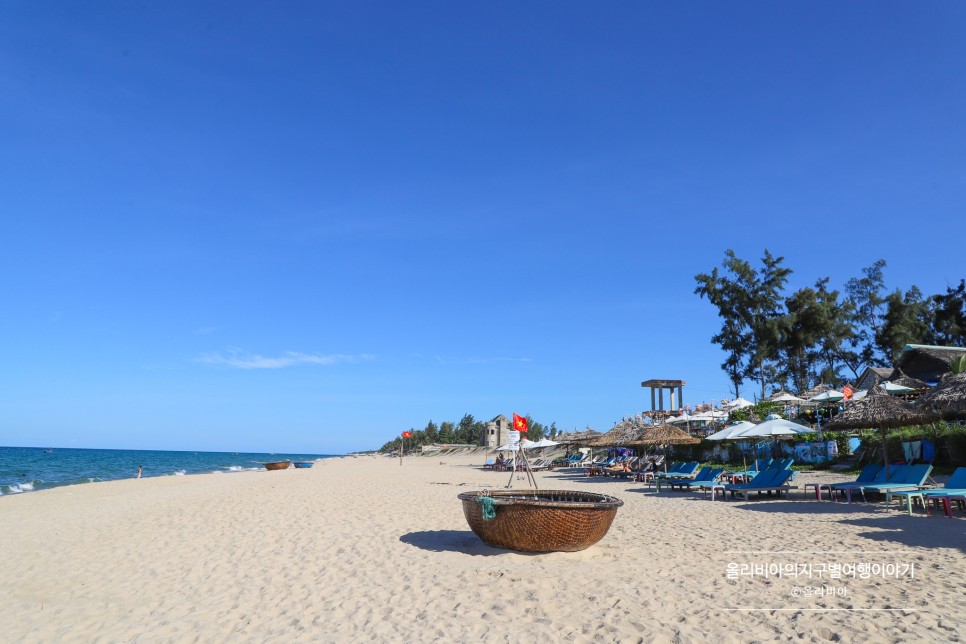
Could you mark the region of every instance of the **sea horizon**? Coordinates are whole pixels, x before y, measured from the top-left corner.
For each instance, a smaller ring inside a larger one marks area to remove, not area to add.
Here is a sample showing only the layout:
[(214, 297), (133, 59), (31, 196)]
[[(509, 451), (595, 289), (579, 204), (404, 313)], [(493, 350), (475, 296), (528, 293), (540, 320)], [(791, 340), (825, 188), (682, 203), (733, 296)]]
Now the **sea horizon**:
[(38, 447), (18, 447), (0, 446), (0, 497), (65, 486), (133, 478), (141, 477), (180, 476), (211, 473), (227, 473), (262, 470), (265, 462), (284, 460), (299, 461), (314, 461), (341, 456), (337, 454), (319, 454), (303, 452), (256, 452), (185, 450), (164, 450)]

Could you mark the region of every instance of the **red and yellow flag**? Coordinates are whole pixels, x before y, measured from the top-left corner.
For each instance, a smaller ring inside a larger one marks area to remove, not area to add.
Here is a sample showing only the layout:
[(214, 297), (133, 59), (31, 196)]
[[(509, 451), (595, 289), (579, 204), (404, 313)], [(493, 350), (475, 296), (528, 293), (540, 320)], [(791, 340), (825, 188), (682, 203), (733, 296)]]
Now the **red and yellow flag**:
[(412, 433), (408, 431), (403, 431), (402, 434), (402, 438), (410, 438), (412, 437)]
[(522, 433), (527, 433), (528, 427), (528, 423), (526, 418), (518, 415), (515, 412), (513, 415), (513, 429)]
[(845, 385), (842, 389), (844, 396), (844, 400), (849, 400), (853, 397), (854, 393), (853, 389), (849, 385)]

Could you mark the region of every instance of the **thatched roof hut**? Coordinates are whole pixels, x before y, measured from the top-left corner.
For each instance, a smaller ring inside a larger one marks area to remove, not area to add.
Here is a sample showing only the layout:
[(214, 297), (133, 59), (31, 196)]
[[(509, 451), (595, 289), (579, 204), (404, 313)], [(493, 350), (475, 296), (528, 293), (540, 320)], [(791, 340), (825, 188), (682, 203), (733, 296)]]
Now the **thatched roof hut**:
[[(885, 429), (891, 428), (929, 423), (936, 419), (936, 415), (926, 410), (913, 407), (908, 403), (885, 393), (880, 387), (874, 387), (863, 399), (846, 404), (845, 410), (830, 421), (823, 429), (828, 430), (879, 428), (882, 434), (883, 446), (885, 443)], [(888, 454), (883, 448), (883, 458), (887, 475), (889, 470)]]
[(926, 390), (930, 388), (929, 384), (921, 380), (909, 376), (902, 371), (902, 369), (897, 367), (893, 372), (889, 378), (888, 381), (894, 384), (909, 388), (916, 391)]
[(876, 387), (869, 391), (869, 394), (860, 400), (847, 403), (844, 410), (825, 425), (823, 429), (830, 430), (879, 428), (881, 429), (929, 423), (936, 419), (936, 414), (923, 409), (912, 407), (909, 403), (887, 394), (880, 388)]
[(942, 376), (950, 371), (950, 363), (955, 359), (966, 354), (966, 348), (958, 347), (910, 344), (905, 346), (895, 365), (906, 373), (918, 379), (928, 382), (938, 382)]
[(593, 439), (585, 443), (587, 445), (591, 447), (624, 447), (642, 435), (645, 426), (632, 421), (624, 421), (616, 425), (612, 430)]
[(601, 436), (601, 432), (592, 429), (588, 429), (583, 431), (571, 433), (567, 433), (560, 435), (555, 439), (559, 444), (574, 445), (587, 445), (591, 441)]
[(690, 435), (684, 431), (670, 424), (662, 424), (645, 429), (641, 435), (636, 439), (627, 444), (633, 447), (642, 446), (646, 446), (682, 444), (695, 444), (700, 442), (699, 438)]
[(938, 414), (947, 419), (962, 418), (966, 417), (966, 373), (947, 374), (936, 387), (919, 397), (915, 404), (919, 409)]

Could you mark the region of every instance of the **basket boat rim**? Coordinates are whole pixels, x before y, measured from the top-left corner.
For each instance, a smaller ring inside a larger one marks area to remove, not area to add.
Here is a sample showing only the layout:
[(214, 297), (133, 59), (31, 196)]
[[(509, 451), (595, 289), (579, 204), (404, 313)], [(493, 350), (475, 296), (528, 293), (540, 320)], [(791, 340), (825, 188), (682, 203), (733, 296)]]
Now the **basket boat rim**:
[[(615, 497), (599, 493), (567, 490), (545, 490), (515, 491), (511, 490), (489, 491), (471, 491), (458, 494), (458, 498), (463, 501), (474, 501), (483, 496), (489, 496), (494, 499), (495, 504), (501, 506), (512, 505), (566, 509), (596, 509), (615, 510), (623, 505), (623, 501)], [(572, 500), (566, 500), (558, 498), (539, 498), (567, 496), (580, 497)]]

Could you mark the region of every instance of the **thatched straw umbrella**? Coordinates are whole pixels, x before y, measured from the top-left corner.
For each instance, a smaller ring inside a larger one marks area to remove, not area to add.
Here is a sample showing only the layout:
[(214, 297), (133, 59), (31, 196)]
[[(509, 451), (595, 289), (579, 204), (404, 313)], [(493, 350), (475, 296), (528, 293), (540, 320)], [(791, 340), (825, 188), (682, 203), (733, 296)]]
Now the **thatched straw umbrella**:
[(586, 429), (588, 430), (560, 435), (556, 439), (558, 443), (569, 445), (585, 445), (590, 441), (602, 435), (601, 432), (591, 429)]
[(958, 374), (947, 374), (935, 388), (919, 397), (915, 404), (919, 409), (938, 414), (945, 418), (958, 418), (966, 416), (966, 372)]
[(882, 435), (883, 459), (888, 477), (889, 471), (885, 429), (903, 426), (925, 424), (935, 420), (935, 414), (922, 409), (915, 408), (903, 401), (888, 395), (878, 387), (873, 387), (865, 398), (848, 403), (844, 411), (839, 414), (826, 425), (827, 430), (878, 428)]
[(594, 447), (623, 447), (628, 445), (628, 443), (640, 437), (644, 430), (644, 427), (632, 421), (625, 421), (615, 425), (610, 431), (595, 438), (585, 443), (589, 446)]
[[(645, 429), (641, 435), (627, 444), (632, 447), (661, 446), (666, 450), (667, 445), (678, 444), (695, 444), (700, 442), (699, 438), (690, 435), (684, 431), (670, 424), (663, 424)], [(667, 467), (665, 459), (665, 472)]]

